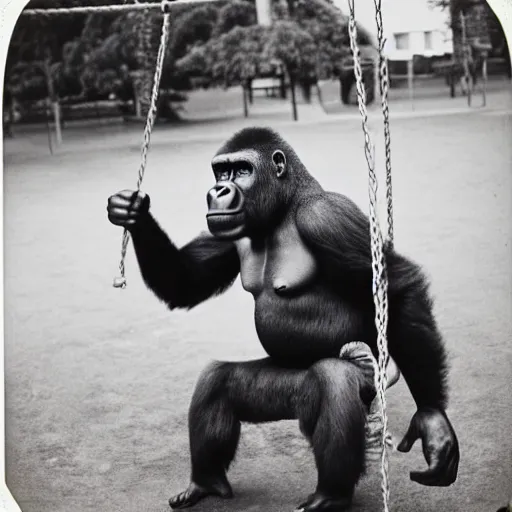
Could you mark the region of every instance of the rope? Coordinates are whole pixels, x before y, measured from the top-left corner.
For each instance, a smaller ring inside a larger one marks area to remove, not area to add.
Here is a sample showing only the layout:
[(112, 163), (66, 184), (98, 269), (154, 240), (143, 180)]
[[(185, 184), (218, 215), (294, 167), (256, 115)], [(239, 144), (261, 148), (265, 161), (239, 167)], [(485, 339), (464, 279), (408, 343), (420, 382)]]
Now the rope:
[(384, 125), (385, 151), (386, 159), (385, 163), (386, 169), (386, 188), (387, 210), (388, 243), (392, 246), (394, 241), (393, 204), (391, 164), (391, 145), (388, 101), (389, 79), (387, 60), (384, 56), (384, 46), (386, 41), (383, 35), (383, 24), (382, 17), (381, 0), (374, 0), (376, 12), (376, 18), (378, 38), (379, 62), (379, 84)]
[(349, 28), (350, 44), (354, 61), (354, 71), (356, 80), (358, 104), (362, 119), (362, 126), (365, 142), (364, 148), (369, 174), (370, 229), (373, 277), (373, 293), (375, 308), (375, 321), (377, 332), (378, 359), (375, 374), (377, 392), (381, 408), (382, 427), (381, 438), (381, 469), (382, 483), (381, 487), (385, 512), (389, 512), (389, 487), (388, 464), (386, 445), (388, 426), (385, 391), (387, 382), (386, 369), (389, 357), (386, 338), (388, 318), (387, 277), (385, 260), (383, 250), (383, 240), (377, 216), (377, 178), (375, 171), (374, 146), (372, 142), (368, 128), (368, 116), (366, 108), (366, 93), (363, 81), (360, 59), (360, 53), (357, 43), (357, 29), (355, 19), (355, 11), (354, 0), (348, 0), (350, 13), (349, 22)]
[[(157, 103), (160, 83), (169, 33), (170, 19), (170, 14), (165, 12), (163, 20), (161, 37), (157, 57), (156, 70), (155, 70), (150, 107), (148, 111), (146, 123), (144, 131), (144, 138), (141, 153), (141, 161), (138, 174), (137, 191), (139, 191), (142, 183), (146, 167), (151, 135), (155, 120), (157, 111)], [(114, 278), (114, 287), (119, 288), (125, 288), (126, 284), (125, 271), (125, 259), (130, 235), (126, 227), (123, 233), (121, 255), (121, 260), (119, 265), (120, 277)]]
[[(376, 368), (378, 367), (378, 363), (373, 355), (369, 346), (363, 342), (357, 341), (344, 344), (340, 351), (339, 357), (349, 361), (356, 365), (368, 379), (370, 375), (376, 390), (378, 385)], [(366, 460), (377, 461), (380, 459), (381, 450), (382, 424), (379, 409), (379, 398), (377, 397), (371, 402), (365, 425), (366, 437)], [(387, 384), (388, 388), (395, 384), (400, 376), (400, 372), (394, 363)], [(388, 432), (386, 435), (386, 446), (390, 449), (394, 449), (394, 442), (392, 437)]]
[(179, 0), (175, 1), (169, 0), (163, 0), (162, 2), (156, 3), (147, 2), (143, 3), (126, 4), (118, 5), (90, 6), (85, 6), (66, 8), (32, 9), (26, 9), (20, 15), (33, 16), (43, 16), (56, 15), (77, 14), (100, 13), (116, 13), (130, 11), (141, 11), (149, 9), (162, 9), (166, 14), (172, 5), (177, 3), (182, 4), (192, 4), (209, 2), (214, 0)]

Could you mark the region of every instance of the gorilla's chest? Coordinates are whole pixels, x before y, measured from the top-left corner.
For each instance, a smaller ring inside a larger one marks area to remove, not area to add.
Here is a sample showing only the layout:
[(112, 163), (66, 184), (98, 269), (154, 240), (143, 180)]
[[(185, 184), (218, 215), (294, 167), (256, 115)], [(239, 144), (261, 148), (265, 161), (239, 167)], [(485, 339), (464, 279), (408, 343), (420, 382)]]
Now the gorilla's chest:
[(256, 297), (263, 291), (273, 291), (279, 295), (284, 296), (297, 293), (311, 282), (316, 274), (317, 266), (315, 259), (303, 242), (294, 224), (283, 227), (274, 233), (264, 241), (257, 243), (247, 238), (241, 239), (236, 243), (241, 263), (241, 280), (244, 289)]

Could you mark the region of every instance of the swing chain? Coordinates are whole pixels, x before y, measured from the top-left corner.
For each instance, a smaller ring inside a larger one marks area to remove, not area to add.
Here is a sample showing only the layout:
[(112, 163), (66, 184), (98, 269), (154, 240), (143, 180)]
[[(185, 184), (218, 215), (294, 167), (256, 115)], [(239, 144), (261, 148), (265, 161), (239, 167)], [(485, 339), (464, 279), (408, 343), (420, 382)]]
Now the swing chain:
[[(151, 99), (144, 131), (144, 137), (141, 152), (141, 161), (138, 173), (137, 192), (141, 187), (147, 163), (147, 159), (151, 136), (157, 112), (157, 104), (160, 84), (169, 33), (170, 21), (170, 13), (164, 10), (162, 29), (160, 44), (157, 56)], [(114, 278), (114, 287), (119, 288), (126, 288), (125, 267), (125, 259), (130, 236), (128, 231), (125, 227), (122, 239), (121, 260), (119, 265), (120, 277)]]

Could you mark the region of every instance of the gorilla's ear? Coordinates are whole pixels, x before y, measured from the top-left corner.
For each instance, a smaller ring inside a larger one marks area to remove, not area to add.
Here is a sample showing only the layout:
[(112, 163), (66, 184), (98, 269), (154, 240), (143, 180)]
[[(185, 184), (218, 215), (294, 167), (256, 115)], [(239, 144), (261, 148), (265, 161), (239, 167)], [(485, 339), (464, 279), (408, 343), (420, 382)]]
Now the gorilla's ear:
[(272, 160), (277, 169), (277, 178), (281, 178), (285, 176), (287, 171), (286, 164), (286, 158), (284, 154), (281, 150), (276, 150), (272, 155)]

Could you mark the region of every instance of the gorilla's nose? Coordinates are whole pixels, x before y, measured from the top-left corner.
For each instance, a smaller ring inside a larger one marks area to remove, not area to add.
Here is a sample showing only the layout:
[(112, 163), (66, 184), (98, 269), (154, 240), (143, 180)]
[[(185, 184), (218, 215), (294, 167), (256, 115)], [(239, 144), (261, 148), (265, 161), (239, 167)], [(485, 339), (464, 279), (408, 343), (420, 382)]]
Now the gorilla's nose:
[(224, 196), (231, 194), (232, 192), (228, 186), (222, 185), (223, 186), (215, 187), (216, 198), (218, 199)]
[(243, 202), (243, 195), (238, 186), (231, 182), (222, 182), (214, 186), (207, 194), (207, 203), (210, 212), (218, 211), (223, 212), (236, 211), (241, 209)]

